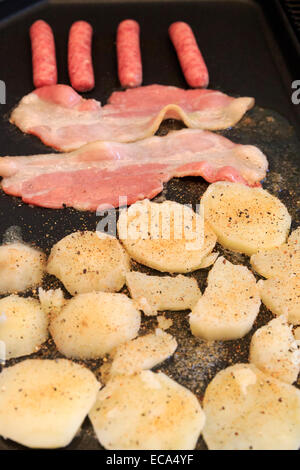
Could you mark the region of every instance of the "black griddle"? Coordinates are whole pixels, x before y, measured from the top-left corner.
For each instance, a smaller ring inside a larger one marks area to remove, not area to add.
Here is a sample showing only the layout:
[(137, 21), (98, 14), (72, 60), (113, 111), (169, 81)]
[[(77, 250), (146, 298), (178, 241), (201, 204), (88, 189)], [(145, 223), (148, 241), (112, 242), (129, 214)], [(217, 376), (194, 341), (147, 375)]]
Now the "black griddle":
[[(0, 23), (0, 80), (5, 81), (7, 89), (7, 104), (0, 106), (0, 155), (26, 155), (53, 152), (34, 137), (23, 134), (8, 122), (9, 113), (22, 97), (32, 90), (31, 56), (28, 29), (35, 20), (41, 18), (49, 22), (55, 33), (57, 52), (59, 83), (68, 83), (67, 66), (67, 36), (72, 22), (80, 19), (90, 21), (94, 28), (93, 56), (97, 88), (84, 96), (99, 99), (104, 103), (112, 91), (119, 89), (115, 48), (115, 34), (118, 23), (125, 18), (133, 18), (140, 22), (142, 32), (141, 41), (145, 85), (154, 83), (186, 87), (174, 50), (169, 40), (167, 31), (170, 23), (177, 20), (187, 21), (194, 30), (210, 72), (210, 87), (237, 96), (255, 96), (256, 105), (238, 125), (221, 133), (236, 142), (257, 145), (266, 153), (270, 164), (270, 171), (263, 185), (286, 204), (293, 218), (293, 228), (300, 223), (300, 143), (300, 105), (296, 106), (291, 103), (291, 82), (299, 77), (299, 46), (278, 1), (224, 0), (211, 1), (159, 2), (79, 4), (48, 4), (44, 2), (5, 18)], [(272, 318), (271, 313), (262, 307), (252, 332), (240, 341), (207, 343), (192, 336), (188, 326), (188, 312), (165, 312), (166, 317), (172, 318), (174, 324), (168, 331), (176, 337), (179, 345), (175, 355), (158, 368), (190, 389), (201, 399), (208, 383), (218, 371), (236, 362), (247, 362), (249, 344), (253, 331)], [(94, 230), (99, 220), (93, 212), (79, 212), (73, 209), (53, 210), (25, 205), (17, 198), (10, 197), (0, 192), (0, 231), (2, 237), (10, 226), (21, 226), (23, 239), (49, 253), (51, 246), (63, 237), (76, 230)], [(207, 183), (201, 178), (187, 177), (170, 181), (156, 200), (170, 199), (178, 202), (196, 204), (207, 187)], [(101, 449), (87, 418), (80, 432), (66, 449)], [(33, 357), (53, 358), (60, 357), (51, 339)], [(233, 262), (249, 265), (248, 257), (225, 250), (217, 245), (217, 250)], [(157, 133), (162, 135), (172, 129), (178, 129), (183, 126), (177, 121), (165, 121)], [(208, 269), (188, 274), (197, 278), (202, 291), (205, 287)], [(13, 441), (0, 439), (0, 450), (25, 449)], [(141, 333), (149, 331), (157, 325), (155, 318), (143, 318)], [(56, 287), (61, 285), (54, 277), (45, 278), (45, 287)], [(95, 372), (101, 364), (101, 360), (84, 362)], [(134, 268), (147, 273), (161, 274), (133, 262)], [(206, 449), (203, 439), (199, 439), (197, 449)], [(10, 365), (22, 359), (7, 361)]]

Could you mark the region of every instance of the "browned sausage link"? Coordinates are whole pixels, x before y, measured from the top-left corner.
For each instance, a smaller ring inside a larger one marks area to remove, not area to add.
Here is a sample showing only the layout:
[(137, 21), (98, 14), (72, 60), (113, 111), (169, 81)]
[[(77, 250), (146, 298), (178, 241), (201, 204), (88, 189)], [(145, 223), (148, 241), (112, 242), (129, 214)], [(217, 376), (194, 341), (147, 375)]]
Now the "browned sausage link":
[(44, 86), (53, 85), (57, 84), (57, 71), (54, 36), (51, 28), (44, 20), (37, 20), (30, 28), (30, 34), (32, 53), (33, 79), (34, 86), (37, 88)]
[(142, 81), (142, 65), (139, 39), (140, 29), (139, 24), (133, 20), (124, 20), (119, 24), (117, 32), (117, 47), (118, 69), (119, 81), (123, 87), (136, 87), (141, 85)]
[(209, 74), (203, 57), (199, 49), (193, 32), (189, 25), (183, 22), (174, 22), (169, 28), (169, 34), (177, 53), (178, 58), (184, 75), (187, 82), (191, 87), (198, 88), (196, 87), (204, 88), (208, 86), (209, 80)]
[(94, 88), (95, 84), (94, 74), (92, 60), (92, 42), (93, 28), (88, 22), (82, 21), (77, 21), (72, 26), (69, 33), (68, 52), (68, 66), (70, 81), (73, 88), (80, 92), (84, 92), (89, 91)]

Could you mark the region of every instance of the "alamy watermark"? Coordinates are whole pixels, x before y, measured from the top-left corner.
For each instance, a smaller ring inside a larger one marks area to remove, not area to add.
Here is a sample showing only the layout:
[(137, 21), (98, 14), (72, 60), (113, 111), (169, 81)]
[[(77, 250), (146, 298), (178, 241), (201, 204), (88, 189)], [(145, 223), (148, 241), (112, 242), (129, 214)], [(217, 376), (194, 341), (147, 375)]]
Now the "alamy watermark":
[(118, 232), (123, 240), (128, 239), (133, 241), (150, 239), (153, 240), (161, 240), (184, 241), (186, 250), (198, 250), (203, 247), (205, 238), (204, 231), (204, 210), (201, 204), (196, 205), (195, 212), (191, 204), (153, 204), (148, 201), (143, 201), (132, 205), (128, 208), (126, 196), (120, 196), (119, 201), (120, 213), (118, 221), (118, 211), (112, 206), (105, 205), (99, 206), (96, 213), (97, 217), (101, 217), (96, 229), (98, 235), (101, 237), (104, 232), (116, 237)]
[(0, 104), (6, 104), (6, 85), (4, 81), (0, 80)]
[[(4, 341), (0, 340), (0, 365), (4, 365), (5, 364), (6, 356), (6, 345)], [(7, 318), (4, 311), (0, 315), (0, 324), (6, 322)]]
[(292, 94), (291, 99), (293, 104), (295, 105), (299, 105), (300, 103), (300, 80), (296, 80), (292, 82), (292, 89), (295, 90)]

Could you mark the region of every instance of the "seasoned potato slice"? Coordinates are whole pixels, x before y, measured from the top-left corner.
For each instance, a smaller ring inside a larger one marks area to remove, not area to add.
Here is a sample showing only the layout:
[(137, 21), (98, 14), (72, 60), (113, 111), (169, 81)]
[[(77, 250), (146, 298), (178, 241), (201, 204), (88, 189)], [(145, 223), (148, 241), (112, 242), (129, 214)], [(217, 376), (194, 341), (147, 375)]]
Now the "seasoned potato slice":
[(94, 403), (100, 386), (93, 373), (83, 366), (64, 359), (48, 360), (35, 359), (31, 360), (27, 359), (11, 367), (4, 369), (0, 375), (0, 435), (32, 448), (56, 448), (66, 446), (71, 442)]
[(59, 313), (67, 301), (64, 297), (63, 291), (60, 288), (56, 289), (51, 289), (47, 291), (42, 288), (38, 289), (39, 298), (42, 310), (47, 314), (49, 318), (54, 316)]
[(190, 326), (193, 334), (207, 340), (228, 340), (241, 338), (250, 331), (259, 312), (260, 304), (259, 290), (258, 290), (254, 276), (246, 267), (239, 265), (234, 265), (228, 261), (224, 257), (220, 257), (209, 272), (207, 289), (194, 307), (190, 315)]
[(0, 294), (26, 291), (24, 290), (38, 285), (41, 281), (45, 271), (46, 265), (46, 258), (45, 254), (38, 250), (19, 242), (9, 244), (0, 246)]
[(140, 326), (140, 313), (135, 307), (132, 300), (123, 294), (118, 294), (99, 292), (80, 294), (68, 301), (64, 308), (53, 318), (50, 324), (50, 331), (58, 350), (67, 357), (85, 359), (90, 359), (103, 356), (122, 343), (136, 337)]
[(296, 340), (297, 341), (299, 341), (300, 343), (300, 327), (298, 327), (294, 329), (293, 333)]
[(287, 243), (275, 248), (268, 250), (261, 250), (257, 253), (251, 256), (251, 265), (259, 274), (266, 278), (277, 278), (291, 274), (300, 274), (300, 228), (297, 228), (290, 236)]
[(114, 237), (96, 232), (87, 231), (83, 232), (75, 232), (65, 237), (53, 246), (50, 255), (47, 266), (48, 273), (56, 276), (64, 285), (69, 292), (73, 295), (80, 293), (86, 293), (94, 291), (114, 292), (120, 290), (125, 282), (125, 275), (129, 268), (129, 260), (128, 256), (118, 240)]
[(260, 294), (262, 301), (269, 310), (274, 314), (278, 316), (284, 314), (288, 315), (288, 321), (295, 325), (300, 325), (300, 274), (296, 275), (296, 276), (288, 274), (279, 278), (272, 278), (265, 280), (260, 280), (258, 283)]
[(297, 450), (300, 445), (300, 392), (296, 387), (277, 380), (270, 376), (265, 374), (251, 364), (237, 364), (219, 372), (208, 386), (205, 393), (203, 405), (206, 416), (206, 422), (203, 432), (203, 436), (210, 450)]
[(216, 242), (216, 237), (208, 225), (204, 224), (203, 218), (200, 214), (196, 214), (191, 208), (171, 201), (166, 201), (160, 204), (145, 200), (134, 204), (126, 211), (122, 211), (118, 223), (119, 236), (125, 248), (131, 257), (140, 263), (162, 272), (186, 273), (201, 268), (203, 260), (212, 252)]
[(149, 449), (162, 450), (194, 449), (205, 420), (204, 414), (196, 397), (191, 392), (162, 373), (154, 373), (150, 371), (144, 371), (131, 376), (116, 376), (99, 392), (97, 400), (89, 415), (99, 441), (106, 449), (131, 450), (145, 450)]
[(0, 325), (0, 340), (5, 343), (6, 355), (6, 359), (9, 359), (24, 356), (36, 352), (39, 348), (48, 338), (48, 317), (43, 311), (38, 301), (32, 297), (24, 298), (13, 294), (0, 300), (0, 310), (1, 314)]
[(117, 348), (113, 355), (113, 360), (110, 371), (110, 376), (123, 374), (130, 375), (141, 370), (150, 369), (161, 363), (172, 355), (175, 351), (177, 347), (177, 342), (175, 338), (169, 334), (157, 329), (155, 333), (151, 333), (137, 338), (121, 345)]
[(266, 325), (258, 329), (254, 334), (251, 340), (249, 361), (265, 373), (269, 374), (278, 379), (291, 384), (296, 381), (300, 370), (300, 352), (290, 327), (287, 322), (286, 316), (283, 315), (271, 321)]
[(126, 282), (131, 296), (135, 302), (144, 311), (146, 315), (156, 315), (157, 311), (168, 310), (181, 310), (190, 309), (194, 306), (201, 294), (196, 279), (180, 275), (174, 277), (166, 276), (162, 277), (158, 276), (151, 276), (138, 272), (132, 272), (126, 273)]
[(209, 223), (216, 234), (220, 244), (229, 249), (251, 255), (261, 249), (270, 249), (285, 243), (291, 224), (291, 218), (285, 206), (275, 197), (261, 188), (252, 188), (239, 183), (223, 182), (218, 182), (210, 185), (202, 197), (201, 202), (205, 218)]

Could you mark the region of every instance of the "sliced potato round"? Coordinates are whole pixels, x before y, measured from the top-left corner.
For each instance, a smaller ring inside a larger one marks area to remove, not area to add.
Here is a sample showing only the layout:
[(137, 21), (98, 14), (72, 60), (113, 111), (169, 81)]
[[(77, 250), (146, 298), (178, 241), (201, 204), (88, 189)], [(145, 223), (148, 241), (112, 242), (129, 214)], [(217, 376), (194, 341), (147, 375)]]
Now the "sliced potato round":
[(5, 343), (6, 359), (16, 358), (36, 352), (39, 348), (48, 338), (48, 317), (43, 311), (38, 301), (32, 297), (24, 298), (13, 294), (0, 300), (0, 340)]
[(106, 449), (131, 450), (145, 450), (149, 449), (162, 450), (194, 449), (205, 420), (204, 414), (196, 397), (191, 392), (162, 373), (156, 374), (150, 371), (144, 371), (131, 376), (116, 376), (99, 392), (97, 400), (89, 415), (99, 441)]
[(300, 228), (297, 228), (290, 236), (287, 243), (275, 248), (268, 250), (261, 250), (257, 253), (251, 256), (251, 265), (259, 274), (266, 278), (277, 278), (291, 274), (300, 274)]
[(119, 294), (99, 292), (80, 294), (72, 298), (58, 314), (54, 316), (50, 324), (50, 331), (58, 350), (67, 357), (71, 358), (88, 359), (97, 358), (103, 356), (122, 343), (136, 337), (139, 330), (141, 317), (140, 313), (135, 307), (131, 299), (123, 294)]
[(122, 211), (118, 223), (119, 236), (125, 248), (131, 257), (140, 263), (162, 272), (186, 273), (201, 268), (203, 260), (210, 254), (216, 244), (216, 236), (207, 224), (205, 224), (200, 214), (196, 214), (191, 208), (171, 201), (166, 201), (160, 204), (145, 200), (134, 204), (127, 210)]
[(272, 320), (266, 325), (258, 329), (251, 338), (249, 361), (262, 371), (278, 379), (291, 384), (296, 381), (300, 370), (300, 352), (290, 326), (288, 325), (286, 316), (283, 315)]
[(167, 276), (150, 276), (143, 273), (131, 271), (126, 274), (126, 283), (131, 296), (137, 305), (140, 305), (142, 310), (146, 309), (145, 315), (156, 315), (157, 311), (168, 310), (174, 311), (179, 310), (191, 309), (195, 304), (201, 295), (196, 279), (180, 275), (175, 277)]
[(296, 341), (300, 341), (300, 327), (298, 327), (294, 329), (293, 333), (296, 340)]
[(71, 294), (84, 293), (95, 291), (114, 292), (121, 289), (125, 282), (125, 275), (129, 268), (129, 260), (128, 256), (118, 240), (114, 237), (97, 232), (89, 231), (82, 232), (78, 231), (71, 234), (65, 237), (53, 246), (50, 255), (47, 266), (48, 273), (56, 276), (64, 285)]
[(164, 315), (158, 315), (157, 318), (158, 328), (164, 331), (170, 329), (173, 324), (173, 320), (170, 318), (168, 318)]
[(42, 288), (38, 289), (39, 298), (42, 310), (47, 314), (49, 318), (54, 316), (59, 313), (67, 301), (64, 297), (63, 291), (60, 288), (56, 289), (51, 289), (47, 291)]
[(300, 274), (295, 276), (288, 274), (279, 278), (272, 278), (265, 280), (261, 280), (257, 283), (262, 301), (265, 305), (273, 314), (278, 316), (283, 314), (287, 315), (289, 323), (296, 325), (300, 325)]
[(25, 291), (27, 289), (38, 285), (41, 281), (45, 271), (46, 265), (46, 259), (45, 254), (40, 251), (20, 242), (16, 242), (0, 246), (0, 294)]
[(204, 293), (192, 310), (190, 317), (190, 326), (193, 334), (207, 340), (229, 340), (241, 338), (250, 331), (259, 312), (260, 304), (260, 297), (255, 278), (251, 272), (246, 267), (239, 265), (234, 265), (228, 261), (224, 257), (220, 257), (215, 263), (208, 276), (207, 283), (207, 287)]
[(210, 185), (202, 197), (201, 202), (205, 218), (209, 223), (216, 234), (220, 244), (229, 249), (251, 255), (261, 249), (270, 249), (285, 243), (291, 224), (291, 218), (286, 208), (281, 201), (262, 188), (252, 188), (239, 183), (223, 182), (218, 182)]
[(300, 392), (296, 387), (277, 380), (270, 376), (265, 374), (251, 364), (237, 364), (219, 372), (208, 386), (205, 393), (203, 405), (206, 418), (206, 423), (203, 430), (203, 436), (209, 449), (214, 450), (297, 450), (300, 445)]
[(155, 333), (146, 334), (119, 346), (113, 354), (113, 360), (110, 371), (110, 376), (123, 374), (130, 375), (140, 371), (153, 368), (171, 356), (175, 351), (177, 347), (177, 342), (175, 338), (169, 334), (157, 329)]
[(48, 360), (35, 359), (31, 360), (27, 359), (11, 367), (4, 369), (0, 375), (0, 435), (32, 448), (56, 448), (66, 446), (71, 442), (94, 403), (100, 386), (93, 373), (83, 366), (64, 359)]

